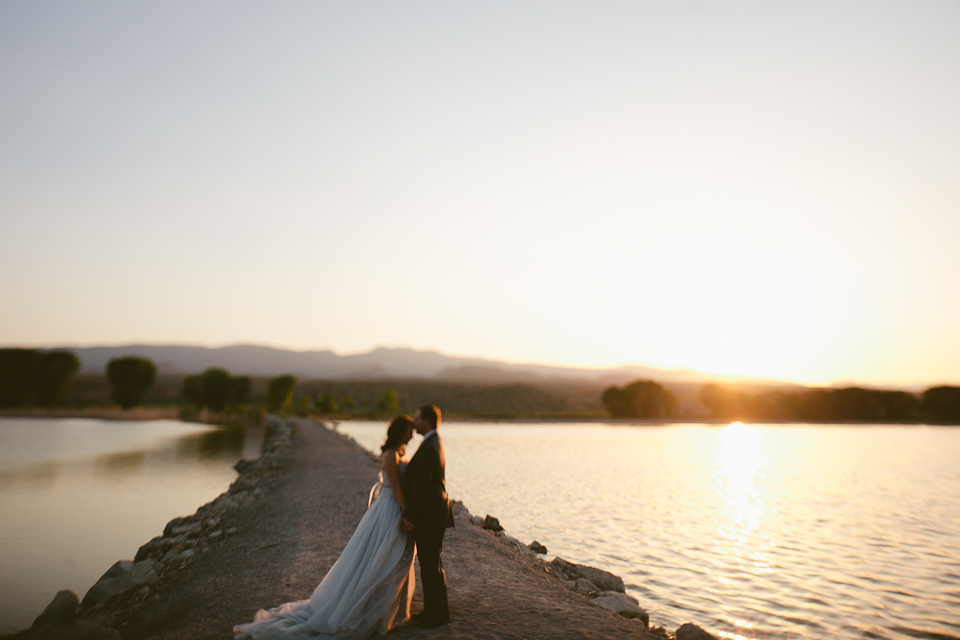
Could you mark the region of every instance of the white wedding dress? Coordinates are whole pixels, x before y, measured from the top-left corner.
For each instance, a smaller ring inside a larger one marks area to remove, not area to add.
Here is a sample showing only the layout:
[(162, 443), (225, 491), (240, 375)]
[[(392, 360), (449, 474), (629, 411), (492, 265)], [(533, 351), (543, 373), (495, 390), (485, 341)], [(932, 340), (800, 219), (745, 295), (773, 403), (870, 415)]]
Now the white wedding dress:
[[(379, 481), (371, 491), (368, 508), (340, 557), (322, 580), (309, 599), (287, 603), (271, 609), (258, 611), (252, 623), (233, 627), (237, 640), (303, 640), (312, 639), (362, 640), (378, 633), (383, 636), (394, 626), (409, 619), (410, 605), (415, 586), (414, 561), (416, 553), (413, 539), (399, 529), (402, 513), (385, 472), (381, 471)], [(401, 463), (401, 473), (405, 471), (406, 463)]]

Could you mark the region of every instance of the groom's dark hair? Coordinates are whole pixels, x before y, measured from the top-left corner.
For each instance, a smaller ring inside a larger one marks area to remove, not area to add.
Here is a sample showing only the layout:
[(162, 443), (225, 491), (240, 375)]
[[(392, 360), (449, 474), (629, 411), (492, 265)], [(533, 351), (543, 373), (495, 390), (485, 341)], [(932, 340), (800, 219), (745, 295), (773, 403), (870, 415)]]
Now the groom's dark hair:
[(422, 419), (426, 421), (431, 425), (433, 429), (437, 428), (441, 420), (441, 412), (439, 408), (434, 405), (428, 405), (419, 405), (416, 409)]

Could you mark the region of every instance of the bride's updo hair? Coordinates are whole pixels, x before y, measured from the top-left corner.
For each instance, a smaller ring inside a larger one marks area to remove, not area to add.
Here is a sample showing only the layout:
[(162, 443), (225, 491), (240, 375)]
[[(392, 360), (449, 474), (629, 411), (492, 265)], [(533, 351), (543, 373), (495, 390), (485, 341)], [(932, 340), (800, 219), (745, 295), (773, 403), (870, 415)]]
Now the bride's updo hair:
[(402, 453), (400, 449), (404, 444), (402, 440), (408, 429), (412, 428), (414, 423), (412, 418), (407, 415), (402, 415), (395, 418), (388, 427), (386, 440), (381, 449), (382, 452), (388, 449), (392, 449)]

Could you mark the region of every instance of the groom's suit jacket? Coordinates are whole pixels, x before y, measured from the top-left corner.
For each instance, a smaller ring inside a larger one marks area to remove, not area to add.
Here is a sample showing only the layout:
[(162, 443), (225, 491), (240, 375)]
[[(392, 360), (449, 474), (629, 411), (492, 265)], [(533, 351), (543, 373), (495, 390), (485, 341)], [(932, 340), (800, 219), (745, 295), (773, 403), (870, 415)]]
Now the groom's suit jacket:
[(408, 465), (403, 480), (403, 488), (406, 505), (404, 517), (418, 529), (433, 528), (440, 529), (454, 527), (454, 520), (450, 501), (445, 488), (445, 462), (444, 449), (439, 434), (434, 434), (424, 440)]

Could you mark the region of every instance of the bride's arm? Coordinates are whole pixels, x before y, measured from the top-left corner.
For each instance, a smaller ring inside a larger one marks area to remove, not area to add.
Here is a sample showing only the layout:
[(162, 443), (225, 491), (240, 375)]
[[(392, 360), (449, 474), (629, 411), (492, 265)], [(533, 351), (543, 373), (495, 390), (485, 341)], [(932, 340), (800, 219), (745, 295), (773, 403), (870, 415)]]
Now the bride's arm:
[(401, 509), (405, 509), (406, 505), (401, 485), (401, 479), (398, 464), (400, 456), (398, 452), (388, 448), (381, 456), (382, 467), (388, 478), (395, 497)]

